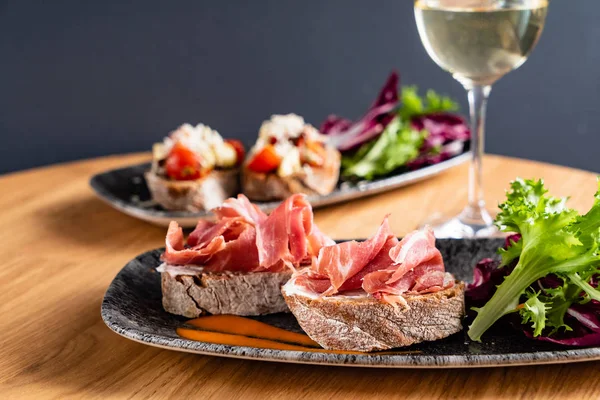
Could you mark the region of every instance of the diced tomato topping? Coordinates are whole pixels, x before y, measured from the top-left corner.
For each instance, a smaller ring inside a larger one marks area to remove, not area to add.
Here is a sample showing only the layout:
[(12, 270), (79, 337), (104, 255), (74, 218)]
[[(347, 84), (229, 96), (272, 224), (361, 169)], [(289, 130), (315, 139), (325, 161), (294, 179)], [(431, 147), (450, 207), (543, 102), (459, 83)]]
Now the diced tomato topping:
[(165, 167), (167, 176), (172, 179), (177, 180), (194, 180), (199, 179), (207, 174), (210, 171), (203, 170), (200, 161), (200, 157), (190, 149), (179, 143), (176, 143), (171, 150), (166, 160)]
[(248, 164), (248, 169), (260, 173), (268, 173), (273, 171), (278, 168), (281, 162), (281, 157), (276, 153), (275, 148), (271, 145), (266, 145), (254, 156)]
[(236, 166), (238, 166), (243, 162), (245, 155), (245, 149), (241, 141), (233, 139), (228, 139), (224, 141), (226, 143), (233, 147), (236, 153)]

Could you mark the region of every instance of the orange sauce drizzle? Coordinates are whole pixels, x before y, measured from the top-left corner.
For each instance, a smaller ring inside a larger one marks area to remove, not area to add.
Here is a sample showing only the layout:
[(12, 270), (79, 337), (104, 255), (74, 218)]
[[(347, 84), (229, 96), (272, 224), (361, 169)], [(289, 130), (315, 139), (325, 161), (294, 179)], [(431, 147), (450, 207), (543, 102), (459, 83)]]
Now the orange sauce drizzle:
[(308, 335), (294, 332), (275, 327), (265, 323), (248, 318), (231, 315), (212, 315), (194, 319), (187, 322), (188, 325), (191, 325), (203, 331), (210, 331), (270, 340), (287, 343), (319, 348), (319, 344), (308, 337)]
[(342, 354), (370, 354), (375, 355), (420, 353), (418, 351), (384, 352), (368, 353), (328, 350), (322, 348), (307, 335), (289, 331), (258, 321), (248, 318), (230, 315), (211, 315), (190, 320), (185, 323), (191, 327), (183, 327), (177, 328), (177, 333), (180, 337), (191, 340), (224, 345), (252, 347), (266, 349)]

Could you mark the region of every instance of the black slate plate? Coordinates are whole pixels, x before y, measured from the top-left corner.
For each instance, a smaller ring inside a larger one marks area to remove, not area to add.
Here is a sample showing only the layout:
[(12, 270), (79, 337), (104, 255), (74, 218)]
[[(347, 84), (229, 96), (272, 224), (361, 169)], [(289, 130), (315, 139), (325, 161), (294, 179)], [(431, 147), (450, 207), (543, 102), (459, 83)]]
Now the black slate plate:
[[(106, 292), (101, 308), (102, 318), (109, 328), (125, 337), (142, 343), (174, 350), (219, 356), (283, 362), (352, 366), (411, 368), (472, 367), (559, 363), (600, 359), (600, 347), (568, 348), (553, 344), (531, 340), (512, 332), (487, 334), (482, 343), (471, 342), (464, 331), (442, 340), (410, 346), (400, 350), (410, 352), (406, 354), (374, 354), (357, 355), (275, 350), (212, 344), (178, 338), (176, 330), (186, 319), (169, 314), (162, 309), (161, 301), (160, 274), (154, 270), (160, 263), (159, 259), (162, 249), (157, 249), (140, 255), (128, 263), (115, 278)], [(440, 239), (436, 244), (443, 254), (447, 270), (462, 280), (470, 280), (473, 267), (477, 260), (494, 254), (502, 241), (497, 239), (472, 239), (468, 240)], [(285, 329), (301, 332), (292, 314), (281, 313), (255, 318)]]
[[(143, 175), (150, 167), (150, 163), (145, 163), (128, 167), (107, 171), (93, 176), (90, 181), (90, 185), (99, 197), (113, 207), (126, 214), (162, 226), (167, 226), (171, 220), (175, 220), (183, 227), (194, 227), (200, 218), (207, 218), (210, 214), (206, 212), (167, 211), (152, 201)], [(436, 175), (450, 168), (468, 161), (470, 157), (470, 152), (466, 151), (461, 154), (445, 161), (413, 171), (406, 171), (370, 182), (364, 181), (352, 184), (341, 181), (335, 191), (325, 196), (310, 196), (309, 200), (314, 208), (335, 204), (395, 189)], [(263, 203), (257, 203), (265, 212), (269, 212), (277, 206), (280, 202), (267, 202)]]

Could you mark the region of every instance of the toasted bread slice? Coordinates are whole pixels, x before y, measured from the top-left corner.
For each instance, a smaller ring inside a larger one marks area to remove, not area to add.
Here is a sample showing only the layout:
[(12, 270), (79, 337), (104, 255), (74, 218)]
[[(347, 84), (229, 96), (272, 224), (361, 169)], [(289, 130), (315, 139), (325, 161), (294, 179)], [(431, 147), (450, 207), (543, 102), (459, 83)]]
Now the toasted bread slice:
[(239, 190), (239, 168), (216, 170), (211, 171), (207, 176), (197, 180), (189, 181), (176, 181), (164, 179), (158, 175), (152, 170), (147, 172), (145, 175), (146, 182), (153, 199), (155, 201), (167, 210), (177, 210), (195, 212), (212, 209), (221, 205), (224, 200), (237, 194)]
[(302, 328), (310, 337), (326, 349), (367, 352), (402, 347), (421, 342), (441, 339), (462, 330), (462, 320), (464, 313), (464, 283), (457, 283), (454, 287), (433, 293), (420, 295), (405, 295), (406, 305), (385, 303), (367, 295), (346, 296), (340, 295), (325, 297), (312, 296), (290, 284), (283, 286), (282, 292), (286, 302)]
[(275, 173), (259, 173), (249, 170), (245, 165), (242, 171), (241, 181), (243, 193), (252, 200), (259, 201), (267, 201), (284, 199), (295, 193), (303, 193), (309, 195), (326, 195), (332, 192), (336, 187), (339, 177), (341, 155), (334, 147), (326, 147), (325, 165), (321, 167), (314, 167), (306, 168), (303, 172), (285, 177), (281, 177)]
[(163, 308), (170, 313), (192, 318), (208, 313), (213, 314), (229, 314), (246, 316), (259, 315), (289, 311), (281, 293), (281, 286), (289, 280), (291, 272), (284, 272), (262, 272), (240, 273), (225, 272), (219, 273), (201, 273), (186, 275), (180, 274), (172, 275), (168, 272), (161, 272)]

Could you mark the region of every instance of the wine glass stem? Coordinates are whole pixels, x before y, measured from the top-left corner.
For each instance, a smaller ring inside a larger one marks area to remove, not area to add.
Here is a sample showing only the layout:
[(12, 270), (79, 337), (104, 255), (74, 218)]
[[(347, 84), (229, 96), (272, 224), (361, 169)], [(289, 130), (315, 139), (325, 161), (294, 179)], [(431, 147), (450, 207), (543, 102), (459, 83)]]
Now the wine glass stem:
[(466, 217), (473, 220), (478, 220), (485, 225), (490, 223), (490, 219), (489, 215), (485, 210), (485, 205), (483, 189), (482, 163), (484, 148), (485, 119), (487, 100), (491, 89), (491, 85), (479, 85), (475, 84), (467, 88), (470, 111), (471, 129), (472, 163), (471, 161), (469, 174), (468, 205), (464, 212)]

